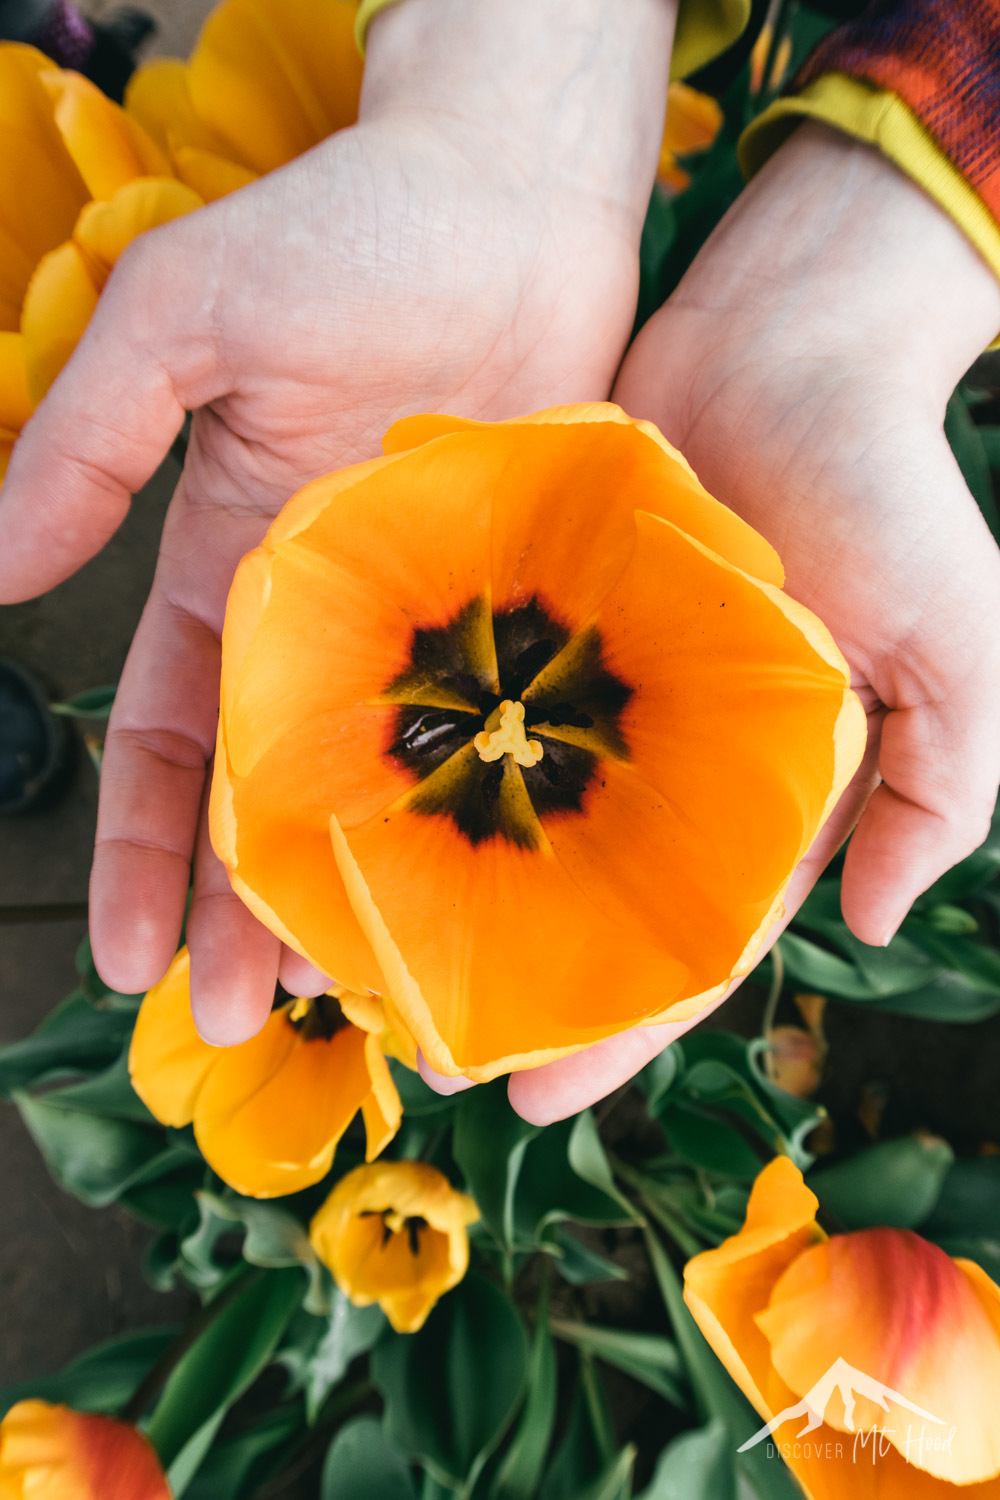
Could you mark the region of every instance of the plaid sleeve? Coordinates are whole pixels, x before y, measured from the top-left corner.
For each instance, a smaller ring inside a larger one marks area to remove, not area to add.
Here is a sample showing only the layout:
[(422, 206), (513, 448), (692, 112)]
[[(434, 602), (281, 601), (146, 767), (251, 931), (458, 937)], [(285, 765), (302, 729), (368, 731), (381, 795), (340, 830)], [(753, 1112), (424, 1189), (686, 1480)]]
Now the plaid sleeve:
[(978, 193), (996, 219), (1000, 219), (1000, 0), (874, 0), (861, 15), (832, 31), (807, 60), (795, 83), (800, 90), (829, 72), (848, 75), (894, 93), (909, 107), (960, 173)]

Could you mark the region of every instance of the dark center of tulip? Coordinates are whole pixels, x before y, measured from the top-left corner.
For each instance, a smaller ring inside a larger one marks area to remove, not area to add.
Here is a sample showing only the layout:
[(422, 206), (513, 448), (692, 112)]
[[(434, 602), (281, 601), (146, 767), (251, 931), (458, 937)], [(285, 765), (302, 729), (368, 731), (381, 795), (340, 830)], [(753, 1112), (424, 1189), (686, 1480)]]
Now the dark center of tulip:
[(279, 985), (283, 1005), (287, 1006), (285, 1014), (288, 1021), (306, 1041), (322, 1040), (327, 1041), (351, 1024), (345, 1015), (337, 999), (329, 995), (323, 995), (313, 998), (291, 999)]
[(426, 1219), (421, 1215), (400, 1216), (396, 1210), (388, 1208), (380, 1210), (362, 1210), (359, 1217), (377, 1217), (382, 1219), (381, 1246), (383, 1250), (396, 1233), (402, 1232), (406, 1234), (408, 1245), (411, 1255), (418, 1256), (420, 1248), (420, 1234), (429, 1227)]
[(602, 754), (626, 759), (628, 751), (619, 720), (633, 690), (604, 666), (601, 633), (592, 626), (574, 635), (537, 597), (522, 605), (492, 613), (484, 600), (472, 600), (446, 625), (413, 629), (408, 666), (387, 685), (386, 696), (397, 705), (395, 730), (387, 753), (420, 783), (408, 806), (415, 812), (448, 817), (474, 846), (497, 836), (525, 848), (539, 845), (541, 823), (548, 817), (582, 812), (587, 787), (596, 779)]

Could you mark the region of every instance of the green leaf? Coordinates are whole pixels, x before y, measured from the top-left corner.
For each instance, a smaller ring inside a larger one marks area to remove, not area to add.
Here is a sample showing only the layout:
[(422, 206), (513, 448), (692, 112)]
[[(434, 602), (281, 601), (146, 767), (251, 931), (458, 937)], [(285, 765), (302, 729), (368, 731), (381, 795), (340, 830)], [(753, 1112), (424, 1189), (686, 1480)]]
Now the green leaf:
[(629, 1274), (624, 1266), (599, 1254), (588, 1245), (583, 1244), (575, 1234), (561, 1224), (552, 1227), (540, 1247), (545, 1253), (551, 1255), (556, 1269), (562, 1278), (572, 1285), (587, 1285), (602, 1282), (628, 1280)]
[(646, 1095), (647, 1107), (651, 1113), (656, 1114), (663, 1101), (682, 1073), (684, 1054), (677, 1045), (671, 1045), (656, 1055), (650, 1063), (645, 1066), (636, 1078), (636, 1082)]
[(588, 1184), (612, 1204), (618, 1204), (621, 1219), (634, 1224), (642, 1221), (630, 1200), (618, 1189), (591, 1110), (587, 1109), (578, 1114), (573, 1121), (567, 1148), (568, 1162), (579, 1179)]
[(946, 409), (944, 431), (966, 483), (992, 532), (995, 539), (1000, 543), (1000, 527), (988, 454), (976, 425), (960, 392), (956, 392), (949, 401)]
[[(330, 1306), (323, 1270), (310, 1242), (307, 1229), (295, 1215), (273, 1203), (235, 1196), (224, 1196), (203, 1192), (197, 1195), (204, 1222), (213, 1217), (225, 1224), (236, 1224), (245, 1230), (242, 1249), (243, 1258), (250, 1264), (265, 1269), (301, 1266), (307, 1275), (308, 1285), (304, 1300), (306, 1310), (325, 1318)], [(206, 1237), (213, 1250), (216, 1242), (209, 1232)]]
[(514, 1433), (495, 1477), (490, 1493), (491, 1500), (536, 1500), (555, 1421), (557, 1396), (557, 1372), (554, 1348), (548, 1324), (548, 1294), (546, 1282), (536, 1307), (536, 1323), (528, 1360), (527, 1379), (527, 1396)]
[(876, 998), (878, 992), (853, 964), (819, 947), (814, 943), (792, 932), (787, 932), (780, 938), (780, 948), (789, 979), (811, 990), (848, 999), (869, 1000)]
[(31, 1036), (0, 1048), (0, 1096), (9, 1097), (14, 1090), (36, 1084), (56, 1074), (68, 1072), (79, 1073), (106, 1066), (119, 1056), (132, 1028), (133, 1018), (125, 1011), (100, 1007), (78, 992), (62, 1002)]
[(91, 719), (105, 720), (109, 717), (114, 701), (117, 688), (117, 683), (84, 690), (68, 699), (50, 704), (51, 711), (58, 715)]
[(514, 1308), (498, 1289), (477, 1275), (470, 1273), (455, 1290), (443, 1298), (419, 1333), (384, 1340), (373, 1350), (372, 1373), (385, 1398), (388, 1430), (399, 1447), (421, 1460), (440, 1482), (470, 1486), (509, 1423), (523, 1392), (527, 1365), (527, 1340)]
[(627, 1500), (631, 1493), (631, 1478), (636, 1456), (636, 1449), (630, 1445), (615, 1456), (600, 1475), (578, 1493), (576, 1500)]
[(762, 1165), (761, 1155), (750, 1146), (735, 1126), (701, 1111), (696, 1111), (678, 1102), (661, 1111), (660, 1120), (671, 1148), (679, 1157), (704, 1170), (747, 1183), (755, 1178)]
[(844, 1161), (810, 1174), (807, 1183), (820, 1200), (821, 1208), (832, 1215), (838, 1225), (850, 1230), (868, 1227), (915, 1228), (925, 1220), (937, 1201), (954, 1156), (946, 1141), (927, 1135), (913, 1135), (874, 1144)]
[(290, 1452), (303, 1431), (301, 1406), (286, 1405), (256, 1416), (252, 1424), (212, 1445), (186, 1492), (187, 1500), (228, 1500), (252, 1494), (280, 1464), (286, 1449)]
[(734, 1447), (729, 1433), (720, 1420), (714, 1420), (697, 1431), (683, 1433), (672, 1441), (661, 1455), (651, 1483), (636, 1500), (736, 1500), (737, 1490)]
[(336, 1436), (328, 1451), (321, 1482), (319, 1500), (358, 1500), (363, 1490), (364, 1500), (416, 1500), (416, 1493), (408, 1465), (390, 1443), (382, 1423), (372, 1415), (363, 1415), (345, 1425)]
[[(585, 1386), (581, 1360), (581, 1375), (574, 1394), (563, 1438), (544, 1478), (539, 1500), (578, 1500), (579, 1494), (606, 1463), (602, 1441), (595, 1429), (594, 1411)], [(606, 1413), (599, 1416), (600, 1425), (604, 1425)]]
[[(655, 1233), (647, 1228), (646, 1241), (654, 1273), (703, 1416), (707, 1419), (717, 1419), (725, 1429), (735, 1450), (760, 1426), (759, 1418), (714, 1354), (684, 1303), (680, 1280)], [(802, 1500), (801, 1491), (782, 1461), (763, 1444), (735, 1456), (740, 1471), (760, 1496), (770, 1500)]]
[(509, 1250), (514, 1242), (514, 1200), (517, 1183), (529, 1142), (539, 1134), (539, 1127), (530, 1125), (514, 1112), (508, 1101), (505, 1078), (477, 1088), (461, 1095), (456, 1111), (452, 1149), (469, 1191), (477, 1203), (482, 1219), (500, 1245)]
[(359, 1355), (372, 1349), (385, 1332), (387, 1325), (385, 1317), (379, 1306), (355, 1307), (339, 1289), (335, 1289), (326, 1327), (308, 1363), (305, 1388), (307, 1417), (310, 1424), (314, 1423), (329, 1393), (343, 1378), (351, 1362)]
[(612, 1196), (603, 1188), (610, 1170), (599, 1139), (593, 1147), (593, 1122), (590, 1113), (549, 1126), (534, 1137), (525, 1152), (514, 1195), (515, 1236), (520, 1247), (538, 1246), (553, 1224), (567, 1220), (589, 1225), (620, 1225), (635, 1221), (635, 1211), (615, 1190)]
[(69, 1405), (78, 1410), (115, 1415), (127, 1403), (154, 1366), (163, 1356), (176, 1336), (175, 1328), (166, 1327), (130, 1332), (89, 1350), (58, 1373), (4, 1387), (0, 1393), (0, 1417), (17, 1401), (34, 1398)]
[(666, 1401), (682, 1410), (687, 1410), (690, 1405), (684, 1365), (676, 1344), (662, 1335), (609, 1328), (563, 1319), (554, 1319), (551, 1324), (552, 1330), (558, 1337), (623, 1372), (663, 1397)]
[(201, 1446), (206, 1432), (213, 1432), (229, 1408), (269, 1364), (290, 1321), (302, 1302), (303, 1280), (299, 1270), (278, 1270), (265, 1273), (244, 1273), (231, 1291), (221, 1294), (219, 1311), (171, 1372), (149, 1424), (147, 1433), (167, 1471), (177, 1500), (182, 1489), (177, 1475), (186, 1471), (185, 1450)]
[(921, 1221), (921, 1233), (934, 1239), (946, 1236), (971, 1236), (1000, 1239), (1000, 1156), (983, 1156), (953, 1161), (945, 1173), (940, 1192), (928, 1216)]
[(56, 1182), (90, 1206), (101, 1207), (115, 1201), (126, 1189), (142, 1181), (168, 1172), (190, 1161), (188, 1149), (167, 1144), (163, 1130), (128, 1121), (102, 1117), (58, 1104), (58, 1095), (32, 1096), (18, 1090), (12, 1097)]
[(79, 1082), (45, 1092), (44, 1099), (55, 1108), (77, 1110), (111, 1119), (130, 1121), (156, 1128), (162, 1137), (163, 1130), (132, 1088), (128, 1067), (127, 1049), (123, 1049), (112, 1063), (100, 1072)]

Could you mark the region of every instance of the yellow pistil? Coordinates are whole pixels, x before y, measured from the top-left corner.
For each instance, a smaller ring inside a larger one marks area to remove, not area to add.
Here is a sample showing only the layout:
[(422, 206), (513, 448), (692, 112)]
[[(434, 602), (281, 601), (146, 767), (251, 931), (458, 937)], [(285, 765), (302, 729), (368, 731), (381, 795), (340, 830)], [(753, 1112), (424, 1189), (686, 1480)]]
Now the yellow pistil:
[(503, 700), (498, 707), (499, 722), (492, 730), (484, 729), (475, 736), (473, 745), (483, 762), (495, 762), (505, 754), (511, 754), (518, 765), (526, 768), (536, 765), (544, 756), (544, 748), (540, 741), (527, 739), (524, 728), (525, 708), (521, 701)]

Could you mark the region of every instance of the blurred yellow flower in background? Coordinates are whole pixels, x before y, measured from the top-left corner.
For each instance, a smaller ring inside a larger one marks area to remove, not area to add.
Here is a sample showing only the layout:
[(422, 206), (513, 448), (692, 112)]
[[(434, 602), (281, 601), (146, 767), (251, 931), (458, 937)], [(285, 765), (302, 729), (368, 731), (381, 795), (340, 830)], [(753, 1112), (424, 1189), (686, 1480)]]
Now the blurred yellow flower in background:
[(157, 59), (139, 68), (128, 88), (125, 106), (170, 156), (178, 176), (207, 200), (215, 199), (288, 162), (357, 119), (363, 64), (354, 42), (355, 0), (224, 0), (207, 19), (189, 61)]
[(173, 178), (166, 156), (142, 128), (81, 75), (60, 69), (32, 47), (0, 43), (0, 478), (4, 475), (18, 434), (68, 358), (84, 330), (113, 265), (128, 244), (142, 232), (200, 206), (199, 197)]
[(179, 1128), (192, 1122), (199, 1147), (212, 1169), (240, 1194), (263, 1198), (296, 1192), (320, 1180), (330, 1169), (340, 1139), (359, 1109), (365, 1123), (368, 1161), (377, 1156), (396, 1135), (402, 1115), (400, 1099), (386, 1061), (386, 1050), (415, 1066), (415, 1047), (397, 1020), (387, 1019), (386, 1006), (374, 997), (335, 992), (313, 999), (290, 999), (276, 1007), (260, 1032), (244, 1044), (221, 1049), (204, 1042), (196, 1031), (190, 1009), (190, 964), (186, 948), (141, 1003), (128, 1062), (135, 1091), (160, 1122)]
[(438, 1299), (460, 1281), (467, 1271), (469, 1252), (467, 1226), (479, 1219), (478, 1210), (471, 1197), (452, 1188), (446, 1177), (434, 1167), (415, 1160), (360, 1166), (341, 1179), (314, 1218), (310, 1232), (311, 1244), (346, 1296), (359, 1307), (379, 1303), (396, 1332), (413, 1333), (421, 1327)]
[(678, 158), (705, 152), (712, 146), (723, 124), (723, 111), (716, 99), (681, 82), (673, 82), (668, 91), (666, 119), (657, 175), (662, 184), (680, 191), (690, 184), (690, 174), (680, 165)]
[(100, 1500), (171, 1500), (171, 1493), (154, 1450), (146, 1439), (130, 1425), (107, 1416), (82, 1413), (40, 1400), (24, 1400), (13, 1405), (0, 1423), (0, 1497), (4, 1500)]

